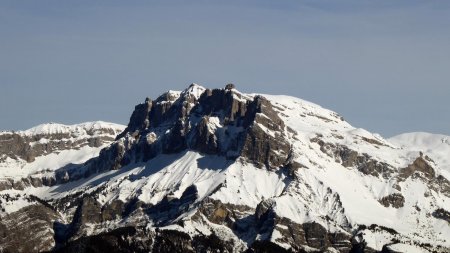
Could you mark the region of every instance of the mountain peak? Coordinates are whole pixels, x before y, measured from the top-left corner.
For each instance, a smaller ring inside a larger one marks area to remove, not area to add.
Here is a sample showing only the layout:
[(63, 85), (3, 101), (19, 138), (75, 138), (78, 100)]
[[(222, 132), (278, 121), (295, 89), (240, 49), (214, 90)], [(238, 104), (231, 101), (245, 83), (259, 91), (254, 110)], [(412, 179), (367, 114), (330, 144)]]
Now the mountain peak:
[[(37, 159), (41, 159), (45, 156), (57, 155), (61, 153), (82, 149), (99, 150), (106, 144), (110, 143), (114, 140), (115, 136), (123, 130), (125, 126), (108, 122), (98, 121), (71, 125), (67, 125), (56, 123), (48, 123), (39, 125), (24, 131), (10, 132), (4, 132), (0, 133), (0, 168), (9, 167), (0, 171), (0, 176), (9, 171), (15, 175), (20, 168), (26, 167)], [(22, 170), (23, 173), (30, 173), (25, 170)], [(8, 163), (4, 164), (1, 163), (8, 161)], [(35, 168), (39, 170), (43, 168)]]
[(192, 83), (190, 86), (180, 93), (184, 96), (193, 95), (197, 100), (201, 95), (207, 89), (202, 86), (195, 83)]
[[(162, 95), (155, 101), (148, 100), (143, 104), (137, 105), (124, 132), (118, 136), (117, 140), (125, 137), (138, 150), (152, 150), (152, 152), (139, 156), (149, 159), (161, 153), (173, 153), (188, 149), (203, 153), (220, 155), (232, 159), (245, 154), (250, 160), (261, 166), (276, 167), (288, 162), (289, 144), (282, 138), (275, 138), (285, 136), (287, 129), (270, 102), (262, 96), (242, 94), (229, 85), (224, 89), (207, 89), (196, 84), (191, 84), (187, 89), (181, 92), (179, 96)], [(278, 147), (277, 155), (273, 154), (270, 147), (274, 145)], [(124, 154), (124, 159), (128, 160), (137, 155)], [(134, 148), (130, 147), (130, 151), (125, 151), (133, 153)], [(148, 141), (151, 134), (151, 142)]]

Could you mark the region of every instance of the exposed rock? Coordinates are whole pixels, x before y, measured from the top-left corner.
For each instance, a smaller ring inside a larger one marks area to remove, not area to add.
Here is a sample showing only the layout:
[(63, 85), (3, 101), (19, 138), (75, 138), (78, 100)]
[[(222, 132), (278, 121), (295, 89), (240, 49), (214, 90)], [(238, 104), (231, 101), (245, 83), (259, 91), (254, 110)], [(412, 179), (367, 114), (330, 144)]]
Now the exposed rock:
[[(303, 245), (311, 248), (309, 249), (323, 250), (330, 248), (336, 249), (340, 252), (347, 252), (351, 249), (350, 234), (337, 232), (333, 233), (328, 232), (324, 227), (317, 223), (310, 223), (298, 224), (289, 219), (277, 216), (273, 211), (270, 201), (264, 201), (259, 204), (255, 210), (249, 207), (222, 203), (219, 201), (210, 199), (202, 203), (198, 210), (201, 213), (211, 222), (229, 227), (237, 234), (248, 238), (252, 236), (261, 235), (252, 245), (249, 252), (276, 252), (274, 251), (264, 251), (264, 250), (271, 249), (275, 250), (281, 248), (277, 245), (268, 241), (271, 234), (276, 230), (281, 236), (276, 242), (292, 246), (291, 250), (285, 252), (302, 252)], [(194, 216), (194, 220), (201, 221), (200, 216)], [(268, 249), (263, 249), (264, 245)]]
[(152, 239), (142, 228), (124, 227), (109, 232), (96, 235), (83, 237), (71, 242), (56, 249), (54, 252), (71, 253), (105, 252), (116, 253), (122, 252), (137, 253), (151, 252)]
[[(93, 162), (98, 171), (119, 168), (132, 160), (139, 161), (146, 161), (161, 153), (177, 153), (187, 148), (203, 153), (224, 156), (230, 159), (235, 159), (240, 156), (259, 166), (274, 169), (286, 165), (290, 151), (290, 145), (287, 140), (284, 123), (274, 110), (270, 102), (262, 96), (246, 97), (233, 89), (224, 89), (204, 90), (198, 98), (189, 91), (194, 87), (190, 87), (177, 96), (169, 92), (154, 101), (147, 99), (145, 103), (136, 106), (127, 128), (117, 138), (117, 144), (124, 148), (119, 152), (112, 150), (103, 150), (99, 161)], [(112, 160), (103, 158), (102, 156), (116, 158), (111, 162), (104, 162)]]
[(383, 178), (387, 179), (391, 177), (395, 170), (392, 166), (386, 163), (378, 161), (372, 158), (367, 154), (360, 154), (357, 152), (348, 148), (347, 146), (337, 145), (330, 143), (326, 143), (318, 137), (314, 137), (311, 141), (319, 144), (322, 152), (335, 159), (336, 159), (336, 162), (340, 162), (344, 167), (355, 167), (364, 174), (369, 175), (376, 177), (382, 176)]
[(193, 142), (191, 148), (195, 149), (202, 153), (209, 154), (217, 154), (219, 150), (218, 142), (217, 137), (215, 134), (215, 129), (211, 129), (209, 126), (209, 116), (204, 116), (198, 124), (194, 131), (194, 134), (192, 138)]
[(230, 83), (226, 85), (225, 88), (227, 90), (235, 89), (236, 88), (234, 84)]
[(383, 206), (388, 207), (392, 206), (392, 207), (396, 208), (400, 208), (404, 206), (405, 199), (404, 198), (400, 193), (396, 193), (386, 196), (379, 200), (379, 201)]
[(351, 239), (351, 248), (349, 252), (350, 253), (376, 253), (377, 251), (367, 246), (367, 243), (364, 238), (364, 233), (363, 231), (368, 228), (367, 227), (363, 225), (362, 225), (355, 233), (353, 237)]
[(248, 224), (242, 221), (247, 218), (248, 219), (249, 215), (253, 214), (255, 210), (247, 206), (240, 205), (226, 204), (223, 203), (218, 200), (214, 200), (209, 198), (204, 200), (198, 208), (198, 213), (194, 216), (194, 220), (201, 220), (199, 214), (203, 215), (211, 222), (221, 225), (225, 225), (234, 230), (238, 232), (243, 232), (248, 229)]
[(450, 222), (450, 212), (445, 210), (445, 209), (440, 208), (436, 210), (432, 213), (433, 217), (447, 221), (449, 224)]
[(49, 251), (55, 246), (54, 233), (53, 229), (55, 221), (61, 217), (53, 210), (41, 204), (37, 203), (23, 208), (15, 212), (1, 218), (0, 223), (0, 244), (3, 252), (23, 252), (27, 253), (36, 252)]
[(120, 200), (117, 199), (101, 207), (101, 220), (104, 221), (115, 220), (113, 219), (121, 218), (123, 213), (125, 209), (125, 204)]
[(127, 132), (132, 133), (133, 133), (142, 129), (146, 129), (150, 126), (149, 115), (150, 112), (152, 108), (153, 102), (150, 98), (146, 98), (145, 102), (141, 104), (136, 105), (134, 110), (131, 116), (130, 121), (127, 127), (124, 132), (123, 132), (116, 137), (116, 139), (119, 139), (123, 137)]
[(51, 186), (53, 181), (54, 180), (50, 180), (46, 177), (40, 177), (30, 176), (26, 178), (11, 179), (13, 178), (6, 178), (0, 179), (0, 191), (11, 189), (20, 190), (26, 189), (24, 188), (32, 186), (35, 187), (39, 187), (43, 185)]
[(83, 229), (86, 224), (93, 223), (98, 223), (102, 221), (102, 215), (101, 211), (102, 207), (100, 203), (91, 197), (90, 196), (83, 198), (76, 211), (73, 220), (71, 224), (70, 233), (72, 233), (75, 239), (83, 235)]
[(433, 161), (428, 158), (422, 155), (416, 158), (413, 163), (409, 165), (405, 168), (400, 169), (398, 176), (398, 180), (401, 182), (406, 180), (407, 178), (411, 177), (415, 178), (419, 178), (427, 183), (432, 190), (439, 192), (443, 194), (447, 197), (450, 197), (450, 181), (442, 175), (436, 175), (434, 168), (429, 164)]
[(197, 198), (198, 196), (197, 188), (193, 185), (185, 189), (185, 190), (180, 198), (173, 198), (169, 196), (165, 196), (165, 198), (157, 204), (149, 207), (145, 209), (146, 214), (150, 217), (157, 226), (162, 226), (175, 219), (183, 213), (188, 211), (193, 206), (191, 206)]
[(381, 253), (403, 253), (405, 252), (400, 252), (392, 249), (390, 246), (395, 244), (387, 244), (389, 245), (384, 245), (381, 251)]
[[(72, 240), (66, 244), (61, 244), (56, 252), (91, 252), (97, 250), (111, 252), (217, 252), (236, 252), (235, 249), (239, 243), (234, 241), (225, 241), (213, 234), (207, 236), (199, 235), (192, 237), (182, 231), (156, 229), (156, 232), (148, 231), (144, 227), (136, 226), (134, 227), (126, 227), (114, 230), (109, 232), (91, 236), (75, 237), (80, 239)], [(161, 218), (170, 219), (177, 217), (180, 213), (175, 210), (184, 211), (187, 203), (192, 202), (192, 199), (196, 199), (196, 192), (195, 187), (189, 187), (180, 199), (172, 198), (174, 199), (167, 198), (156, 206), (150, 207), (144, 207), (146, 210), (146, 214), (153, 218), (155, 222), (162, 221)], [(109, 220), (104, 218), (107, 213), (102, 212), (100, 217), (100, 209), (106, 210), (111, 207), (101, 207), (89, 197), (80, 204), (74, 219), (74, 225), (79, 224), (96, 223), (100, 222), (101, 216), (103, 221)], [(120, 210), (124, 205), (120, 202), (114, 203), (113, 201), (112, 205), (118, 205)], [(133, 208), (139, 208), (136, 204)], [(130, 217), (128, 213), (126, 217)], [(86, 212), (90, 213), (88, 216)]]
[(409, 177), (418, 172), (424, 173), (423, 174), (423, 176), (428, 179), (432, 179), (435, 178), (435, 172), (432, 166), (430, 166), (426, 160), (422, 157), (418, 157), (414, 162), (407, 167), (400, 170), (399, 176), (399, 180), (405, 180)]
[(255, 241), (251, 246), (251, 248), (246, 252), (251, 253), (285, 253), (302, 252), (306, 252), (308, 251), (300, 250), (286, 249), (280, 246), (279, 245), (269, 241)]
[(440, 174), (437, 178), (431, 181), (430, 188), (436, 191), (436, 192), (440, 192), (445, 195), (445, 196), (450, 198), (450, 182), (448, 179), (441, 175)]
[(174, 252), (178, 253), (190, 252), (195, 253), (194, 249), (191, 244), (192, 238), (188, 234), (181, 232), (173, 230), (163, 230), (159, 232), (157, 237), (155, 238), (155, 242), (153, 248), (154, 252)]
[(262, 202), (257, 208), (255, 215), (257, 221), (259, 234), (272, 234), (275, 229), (283, 236), (277, 240), (278, 242), (290, 245), (295, 252), (299, 251), (303, 246), (307, 246), (313, 249), (324, 251), (329, 248), (339, 250), (339, 252), (348, 252), (352, 247), (350, 242), (351, 236), (344, 232), (337, 232), (331, 233), (324, 227), (317, 222), (298, 224), (291, 220), (283, 217), (280, 217), (274, 213), (271, 206), (266, 202)]
[(13, 184), (12, 183), (10, 180), (10, 179), (9, 179), (4, 178), (0, 179), (0, 191), (7, 190), (7, 189), (11, 189)]
[(379, 141), (378, 140), (364, 137), (362, 137), (363, 140), (371, 144), (377, 145), (380, 146), (386, 146), (386, 145)]

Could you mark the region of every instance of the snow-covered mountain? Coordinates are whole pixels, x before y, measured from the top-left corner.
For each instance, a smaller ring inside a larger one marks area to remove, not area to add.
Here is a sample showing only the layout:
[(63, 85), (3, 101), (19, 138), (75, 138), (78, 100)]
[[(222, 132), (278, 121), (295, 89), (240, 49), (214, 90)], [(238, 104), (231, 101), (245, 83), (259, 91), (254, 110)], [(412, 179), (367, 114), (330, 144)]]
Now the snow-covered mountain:
[(388, 139), (352, 126), (336, 113), (295, 97), (240, 93), (232, 84), (223, 89), (206, 89), (193, 83), (184, 91), (168, 91), (154, 100), (149, 98), (135, 107), (127, 127), (106, 123), (93, 123), (74, 126), (44, 125), (22, 132), (4, 132), (0, 134), (0, 202), (2, 209), (0, 216), (0, 247), (7, 252), (34, 252), (50, 250), (61, 252), (379, 252), (450, 252), (450, 137), (421, 133), (406, 134)]
[(110, 144), (115, 138), (126, 127), (117, 124), (98, 121), (72, 125), (64, 125), (55, 123), (43, 124), (24, 131), (4, 131), (0, 132), (0, 176), (2, 180), (0, 182), (0, 189), (14, 188), (19, 190), (32, 184), (35, 186), (42, 185), (42, 181), (51, 180), (48, 182), (43, 182), (51, 184), (53, 174), (57, 170), (74, 163), (81, 163), (93, 157), (97, 156), (101, 149)]

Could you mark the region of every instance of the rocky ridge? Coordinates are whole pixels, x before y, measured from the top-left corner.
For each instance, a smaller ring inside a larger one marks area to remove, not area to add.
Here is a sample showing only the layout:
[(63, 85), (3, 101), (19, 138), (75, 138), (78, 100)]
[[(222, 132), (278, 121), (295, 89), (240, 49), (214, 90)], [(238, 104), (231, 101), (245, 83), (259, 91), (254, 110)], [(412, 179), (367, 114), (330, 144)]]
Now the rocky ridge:
[(51, 186), (66, 177), (65, 169), (78, 167), (74, 163), (82, 163), (90, 158), (95, 156), (102, 148), (114, 141), (116, 136), (124, 129), (124, 126), (105, 122), (98, 121), (69, 126), (55, 123), (43, 124), (25, 131), (5, 131), (0, 133), (0, 174), (2, 177), (0, 180), (0, 190), (14, 189), (18, 190), (22, 190), (27, 187)]

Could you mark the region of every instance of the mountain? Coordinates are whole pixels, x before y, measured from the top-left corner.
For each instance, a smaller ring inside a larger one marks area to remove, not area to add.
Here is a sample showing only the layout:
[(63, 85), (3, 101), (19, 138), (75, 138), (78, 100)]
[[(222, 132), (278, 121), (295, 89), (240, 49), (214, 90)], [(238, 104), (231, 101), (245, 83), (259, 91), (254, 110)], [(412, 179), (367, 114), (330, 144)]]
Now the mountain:
[(0, 247), (6, 252), (37, 252), (44, 251), (67, 252), (450, 252), (450, 145), (447, 136), (418, 133), (405, 134), (389, 139), (352, 126), (336, 113), (295, 97), (240, 93), (232, 84), (220, 89), (209, 89), (193, 84), (183, 91), (169, 91), (154, 99), (147, 98), (135, 107), (127, 127), (106, 123), (91, 123), (74, 126), (44, 125), (22, 132), (5, 132), (0, 134), (1, 179)]
[(1, 190), (11, 189), (21, 190), (31, 185), (36, 187), (55, 184), (53, 176), (54, 173), (64, 167), (70, 167), (72, 163), (80, 163), (98, 155), (99, 151), (113, 141), (118, 133), (122, 132), (125, 127), (121, 125), (99, 121), (97, 122), (91, 122), (69, 126), (55, 123), (43, 124), (24, 131), (4, 131), (0, 132), (0, 175), (2, 179), (0, 185)]

